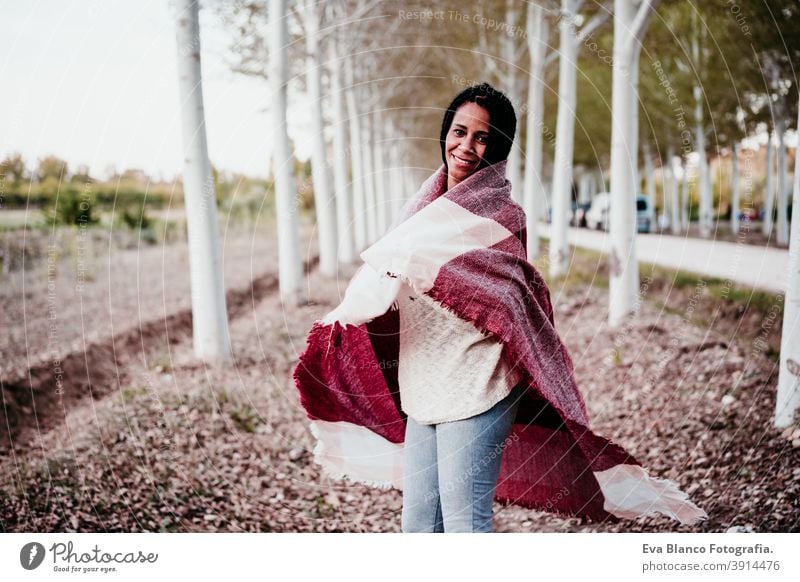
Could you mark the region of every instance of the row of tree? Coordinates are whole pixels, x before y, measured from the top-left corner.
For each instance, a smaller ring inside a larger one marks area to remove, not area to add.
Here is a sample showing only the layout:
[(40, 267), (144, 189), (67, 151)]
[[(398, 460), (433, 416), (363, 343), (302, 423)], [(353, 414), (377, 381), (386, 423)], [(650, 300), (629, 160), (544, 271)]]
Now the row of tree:
[[(611, 195), (610, 324), (617, 325), (637, 311), (639, 280), (635, 241), (636, 198), (643, 173), (652, 197), (654, 165), (669, 179), (673, 214), (678, 214), (677, 165), (695, 171), (701, 233), (711, 234), (717, 209), (711, 195), (708, 159), (728, 148), (737, 153), (743, 140), (765, 130), (778, 141), (778, 238), (788, 240), (785, 138), (797, 115), (797, 82), (793, 70), (800, 48), (798, 5), (791, 0), (702, 3), (687, 0), (541, 1), (521, 3), (510, 0), (485, 1), (478, 9), (453, 2), (430, 4), (368, 0), (335, 0), (321, 4), (308, 0), (249, 1), (214, 5), (235, 32), (235, 70), (266, 79), (271, 95), (273, 170), (278, 221), (280, 294), (285, 302), (301, 302), (302, 272), (298, 242), (296, 189), (287, 123), (289, 93), (303, 92), (308, 96), (313, 182), (322, 274), (334, 277), (338, 262), (348, 262), (386, 230), (401, 203), (416, 187), (410, 168), (434, 169), (439, 156), (437, 135), (443, 107), (457, 90), (486, 79), (506, 93), (517, 108), (519, 132), (507, 166), (514, 196), (527, 210), (530, 260), (538, 256), (538, 221), (548, 201), (552, 208), (549, 267), (553, 276), (565, 273), (569, 258), (566, 235), (574, 181), (585, 193), (608, 176)], [(184, 53), (182, 73), (187, 200), (198, 211), (188, 230), (215, 236), (214, 205), (204, 204), (203, 184), (208, 183), (201, 101), (197, 28), (178, 39)], [(227, 339), (219, 332), (225, 311), (220, 279), (212, 276), (216, 245), (205, 243), (200, 247), (204, 262), (192, 262), (193, 283), (202, 287), (207, 301), (199, 310), (217, 315), (206, 319), (220, 352)], [(193, 11), (196, 28), (196, 2), (183, 0), (183, 15)]]

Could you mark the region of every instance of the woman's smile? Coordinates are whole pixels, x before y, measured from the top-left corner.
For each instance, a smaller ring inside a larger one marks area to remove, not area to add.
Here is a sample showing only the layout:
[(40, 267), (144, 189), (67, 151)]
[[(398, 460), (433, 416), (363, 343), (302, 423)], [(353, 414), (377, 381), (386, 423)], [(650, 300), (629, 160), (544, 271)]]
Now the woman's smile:
[(475, 159), (463, 158), (455, 154), (450, 155), (454, 161), (458, 166), (468, 169), (475, 165), (479, 160)]

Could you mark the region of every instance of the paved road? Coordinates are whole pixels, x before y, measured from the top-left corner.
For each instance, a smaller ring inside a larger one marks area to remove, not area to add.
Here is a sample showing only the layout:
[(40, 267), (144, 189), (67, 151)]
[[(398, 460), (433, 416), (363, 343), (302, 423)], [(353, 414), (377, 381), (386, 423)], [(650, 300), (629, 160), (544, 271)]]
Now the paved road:
[[(662, 234), (642, 234), (636, 238), (636, 253), (639, 261), (724, 279), (729, 278), (739, 284), (768, 291), (785, 293), (787, 281), (789, 254), (787, 250), (763, 247), (741, 243), (707, 240)], [(607, 232), (578, 228), (569, 228), (568, 241), (571, 245), (608, 253), (610, 249), (610, 238)], [(540, 223), (540, 235), (549, 239), (550, 224)]]

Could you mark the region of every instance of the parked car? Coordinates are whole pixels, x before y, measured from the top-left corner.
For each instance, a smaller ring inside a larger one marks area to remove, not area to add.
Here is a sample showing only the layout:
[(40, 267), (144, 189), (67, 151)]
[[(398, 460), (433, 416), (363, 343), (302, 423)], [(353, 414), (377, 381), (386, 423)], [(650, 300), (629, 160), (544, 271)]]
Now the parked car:
[(587, 228), (599, 230), (608, 230), (608, 226), (610, 203), (610, 193), (606, 192), (602, 192), (594, 196), (592, 200), (589, 208), (585, 215), (586, 224)]
[[(586, 227), (585, 214), (586, 210), (588, 210), (590, 203), (579, 204), (574, 201), (571, 204), (569, 219), (569, 224), (572, 226)], [(548, 224), (552, 222), (552, 206), (548, 208), (547, 220)]]
[[(596, 195), (593, 199), (591, 205), (585, 214), (585, 219), (587, 228), (602, 230), (608, 230), (609, 226), (611, 194), (607, 192), (603, 192)], [(642, 194), (638, 194), (636, 200), (636, 213), (637, 231), (647, 233), (651, 231), (651, 223), (647, 197)]]
[(648, 205), (648, 199), (644, 194), (639, 194), (636, 201), (637, 205), (637, 232), (649, 233), (651, 230), (651, 224), (650, 213)]

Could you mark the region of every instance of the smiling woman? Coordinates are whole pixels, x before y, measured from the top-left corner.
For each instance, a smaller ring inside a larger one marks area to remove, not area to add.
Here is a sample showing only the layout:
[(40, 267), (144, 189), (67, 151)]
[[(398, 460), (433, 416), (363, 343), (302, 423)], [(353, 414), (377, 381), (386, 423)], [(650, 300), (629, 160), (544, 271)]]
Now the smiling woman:
[(446, 139), (446, 147), (448, 166), (448, 190), (475, 171), (482, 159), (488, 142), (489, 131), (489, 113), (482, 107), (474, 103), (466, 103), (460, 107), (456, 113)]
[(448, 171), (447, 189), (450, 189), (477, 171), (481, 169), (506, 159), (510, 151), (516, 129), (516, 117), (511, 103), (506, 96), (485, 82), (468, 88), (457, 95), (445, 112), (441, 129), (440, 140), (443, 161)]
[(549, 289), (541, 274), (526, 259), (526, 215), (511, 197), (511, 185), (504, 175), (517, 121), (509, 99), (485, 83), (463, 90), (445, 111), (440, 136), (443, 163), (405, 205), (395, 225), (360, 255), (364, 262), (348, 285), (342, 303), (314, 324), (293, 375), (315, 437), (314, 459), (330, 475), (376, 486), (401, 488), (403, 500), (401, 526), (403, 532), (493, 532), (493, 501), (601, 521), (662, 513), (689, 525), (707, 517), (674, 482), (651, 478), (638, 461), (618, 445), (590, 430), (587, 408), (576, 383), (571, 356), (557, 331)]

